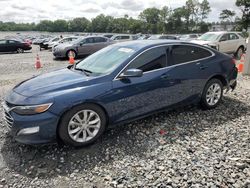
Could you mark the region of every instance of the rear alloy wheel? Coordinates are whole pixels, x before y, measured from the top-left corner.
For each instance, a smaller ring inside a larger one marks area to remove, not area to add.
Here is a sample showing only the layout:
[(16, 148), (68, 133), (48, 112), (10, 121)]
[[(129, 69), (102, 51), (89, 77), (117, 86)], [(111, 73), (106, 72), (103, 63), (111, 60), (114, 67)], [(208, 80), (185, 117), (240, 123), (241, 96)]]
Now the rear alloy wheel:
[(211, 79), (206, 85), (203, 92), (201, 102), (202, 107), (205, 109), (210, 109), (214, 108), (221, 102), (223, 95), (223, 85), (221, 81), (217, 79)]
[(102, 109), (95, 105), (90, 104), (86, 104), (73, 108), (72, 110), (65, 114), (59, 126), (59, 135), (62, 140), (67, 144), (74, 146), (84, 146), (94, 142), (96, 139), (102, 135), (105, 129), (106, 123), (106, 118), (105, 114)]
[(19, 48), (15, 51), (17, 51), (17, 53), (23, 53), (25, 51), (21, 48)]
[(244, 50), (243, 47), (240, 47), (237, 51), (235, 56), (237, 60), (240, 60), (243, 54), (244, 54)]

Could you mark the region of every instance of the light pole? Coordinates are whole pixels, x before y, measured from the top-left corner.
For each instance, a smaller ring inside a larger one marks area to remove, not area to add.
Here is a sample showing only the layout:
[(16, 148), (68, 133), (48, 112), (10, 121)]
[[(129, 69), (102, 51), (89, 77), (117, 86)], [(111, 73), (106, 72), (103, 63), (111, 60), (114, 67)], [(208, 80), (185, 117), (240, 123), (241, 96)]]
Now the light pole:
[(250, 31), (249, 33), (249, 37), (247, 47), (246, 56), (244, 65), (243, 74), (244, 75), (250, 75)]

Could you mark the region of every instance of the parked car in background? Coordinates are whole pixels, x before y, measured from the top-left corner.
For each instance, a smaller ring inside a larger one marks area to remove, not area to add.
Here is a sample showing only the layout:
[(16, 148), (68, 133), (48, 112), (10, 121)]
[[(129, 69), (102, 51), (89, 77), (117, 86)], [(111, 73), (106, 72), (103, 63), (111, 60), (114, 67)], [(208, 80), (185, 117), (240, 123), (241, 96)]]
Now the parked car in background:
[(144, 35), (140, 36), (137, 40), (145, 40), (151, 37), (151, 35)]
[(190, 41), (197, 44), (199, 44), (209, 46), (221, 52), (229, 54), (234, 54), (234, 56), (238, 59), (240, 58), (245, 51), (246, 47), (246, 42), (244, 38), (237, 32), (229, 32), (224, 31), (220, 32), (208, 32), (204, 34), (195, 40)]
[(43, 48), (46, 49), (51, 49), (54, 44), (55, 44), (60, 40), (62, 39), (59, 37), (55, 37), (46, 42), (43, 42)]
[(190, 41), (196, 39), (201, 35), (197, 34), (187, 34), (185, 35), (181, 35), (179, 38), (180, 40), (185, 41)]
[[(3, 106), (6, 120), (13, 136), (20, 143), (33, 144), (53, 142), (58, 138), (67, 144), (75, 146), (84, 146), (93, 142), (99, 138), (108, 127), (129, 122), (136, 119), (164, 110), (191, 104), (200, 104), (205, 109), (212, 109), (219, 105), (223, 96), (223, 90), (236, 87), (237, 70), (233, 58), (214, 49), (194, 44), (175, 41), (152, 40), (142, 41), (137, 40), (128, 42), (114, 44), (103, 49), (72, 66), (32, 78), (17, 85), (6, 97)], [(85, 38), (83, 44), (86, 44), (86, 39), (94, 40), (96, 38)]]
[(178, 37), (173, 35), (152, 35), (152, 36), (147, 39), (150, 40), (156, 40), (163, 39), (174, 40), (178, 40)]
[(13, 40), (15, 39), (11, 40), (11, 39), (7, 40), (3, 39), (4, 40), (0, 40), (0, 52), (12, 52), (23, 53), (24, 51), (31, 50), (32, 48), (30, 44), (26, 42), (19, 40), (21, 41), (17, 40)]
[(110, 39), (105, 37), (99, 36), (90, 36), (88, 37), (82, 37), (70, 43), (62, 44), (60, 44), (53, 49), (53, 54), (56, 58), (60, 58), (69, 57), (70, 55), (70, 51), (71, 51), (73, 56), (75, 57), (83, 55), (87, 55), (92, 54), (97, 51), (113, 43)]
[(103, 37), (110, 38), (114, 36), (114, 34), (104, 34)]
[(123, 42), (128, 41), (135, 40), (135, 39), (133, 35), (123, 34), (117, 34), (119, 35), (115, 35), (111, 37), (111, 41), (112, 40), (116, 42)]
[[(69, 37), (65, 37), (62, 39), (61, 39), (53, 44), (52, 49), (60, 44), (67, 43), (69, 43), (78, 39), (80, 37), (75, 36), (71, 36)], [(49, 47), (50, 49), (50, 46)]]

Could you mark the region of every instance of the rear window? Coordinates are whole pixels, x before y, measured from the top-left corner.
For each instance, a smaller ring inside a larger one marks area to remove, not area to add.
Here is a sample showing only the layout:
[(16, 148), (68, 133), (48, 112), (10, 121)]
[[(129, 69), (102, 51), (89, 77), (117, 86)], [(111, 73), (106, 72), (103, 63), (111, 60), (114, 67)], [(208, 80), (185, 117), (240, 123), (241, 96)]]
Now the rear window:
[(205, 49), (198, 47), (186, 45), (175, 45), (174, 47), (173, 45), (171, 52), (170, 50), (171, 60), (170, 65), (175, 65), (187, 62), (189, 62), (205, 58), (209, 57), (213, 54), (211, 52)]

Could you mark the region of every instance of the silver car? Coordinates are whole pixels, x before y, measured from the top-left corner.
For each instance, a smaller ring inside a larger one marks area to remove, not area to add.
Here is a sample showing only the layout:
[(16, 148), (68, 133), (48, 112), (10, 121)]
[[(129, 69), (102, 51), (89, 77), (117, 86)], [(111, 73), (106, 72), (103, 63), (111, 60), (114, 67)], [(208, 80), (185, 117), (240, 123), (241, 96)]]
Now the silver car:
[(57, 58), (62, 58), (69, 57), (70, 55), (70, 51), (72, 51), (73, 58), (74, 57), (75, 57), (83, 55), (87, 55), (92, 54), (101, 49), (109, 45), (114, 43), (113, 41), (108, 38), (100, 36), (91, 36), (87, 37), (82, 37), (70, 43), (60, 44), (53, 49), (53, 55)]

